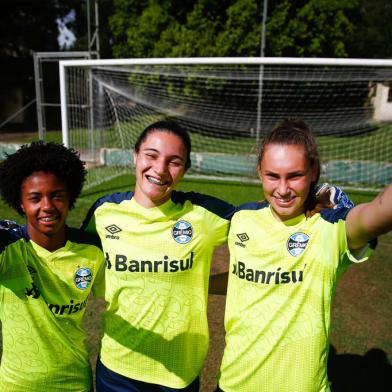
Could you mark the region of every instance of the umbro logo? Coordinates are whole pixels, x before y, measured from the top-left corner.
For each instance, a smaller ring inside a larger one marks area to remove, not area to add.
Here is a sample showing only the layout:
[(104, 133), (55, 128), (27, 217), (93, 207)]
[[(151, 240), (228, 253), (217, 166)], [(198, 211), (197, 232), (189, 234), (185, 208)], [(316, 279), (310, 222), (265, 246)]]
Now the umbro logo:
[(111, 225), (110, 225), (104, 228), (111, 234), (115, 234), (118, 233), (122, 231), (123, 230), (114, 224), (113, 224)]
[(114, 234), (116, 234), (122, 231), (122, 229), (117, 226), (118, 225), (112, 224), (104, 228), (111, 234), (106, 235), (106, 238), (115, 239), (119, 239), (119, 236), (115, 236)]
[(245, 242), (249, 240), (249, 235), (248, 237), (247, 233), (240, 233), (236, 234), (237, 237), (241, 242), (236, 241), (235, 244), (236, 245), (242, 247), (246, 247), (246, 245), (242, 243)]
[(239, 233), (241, 234), (237, 234), (237, 236), (240, 240), (242, 242), (248, 241), (249, 239), (249, 235), (248, 237), (247, 233)]

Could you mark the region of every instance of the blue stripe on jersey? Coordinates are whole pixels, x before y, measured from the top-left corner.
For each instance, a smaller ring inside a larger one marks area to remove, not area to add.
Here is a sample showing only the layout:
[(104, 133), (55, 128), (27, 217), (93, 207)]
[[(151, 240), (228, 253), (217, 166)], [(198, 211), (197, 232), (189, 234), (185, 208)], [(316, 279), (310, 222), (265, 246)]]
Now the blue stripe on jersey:
[[(331, 223), (335, 223), (341, 220), (345, 220), (347, 215), (351, 208), (345, 207), (335, 209), (331, 209), (327, 208), (320, 211), (320, 214), (323, 219)], [(237, 207), (237, 211), (244, 210), (257, 210), (268, 207), (269, 203), (265, 201), (260, 202), (249, 202)]]
[(115, 203), (113, 204), (118, 204), (125, 200), (131, 200), (134, 194), (134, 192), (126, 191), (128, 192), (117, 192), (112, 194), (106, 195), (97, 200), (97, 201), (94, 205), (97, 207), (101, 205), (106, 202)]
[(99, 248), (100, 249), (102, 249), (102, 247), (100, 239), (98, 235), (95, 235), (84, 231), (80, 229), (74, 228), (66, 227), (66, 236), (67, 240), (69, 240), (74, 243), (83, 244), (93, 245)]
[[(233, 205), (215, 197), (194, 192), (189, 192), (173, 191), (171, 197), (172, 201), (175, 203), (184, 204), (188, 200), (195, 204), (200, 206), (219, 216), (224, 219), (230, 220), (236, 209)], [(120, 192), (108, 195), (107, 195), (97, 200), (88, 212), (84, 221), (82, 224), (81, 229), (85, 229), (87, 226), (97, 208), (107, 202), (118, 204), (125, 200), (131, 200), (134, 194), (133, 192)]]
[(103, 196), (96, 201), (89, 210), (81, 226), (81, 230), (85, 230), (94, 213), (97, 208), (107, 202), (111, 203), (118, 204), (125, 200), (131, 200), (133, 196), (134, 192), (133, 192), (127, 191), (129, 192), (119, 192)]
[(19, 225), (15, 222), (7, 220), (2, 220), (0, 223), (0, 252), (3, 252), (7, 246), (17, 241), (22, 238), (28, 238), (27, 231), (23, 230), (23, 227)]
[[(15, 222), (7, 220), (2, 220), (0, 223), (0, 252), (4, 251), (5, 248), (23, 237), (26, 241), (30, 241), (30, 237), (28, 233), (25, 225), (20, 225)], [(72, 242), (76, 243), (92, 245), (102, 249), (101, 241), (98, 236), (85, 232), (79, 229), (66, 227), (66, 238)]]
[(269, 206), (269, 203), (265, 201), (259, 201), (255, 202), (248, 202), (237, 207), (237, 211), (244, 210), (257, 210), (265, 208)]
[(233, 205), (215, 197), (207, 195), (194, 192), (189, 192), (173, 191), (171, 197), (172, 201), (175, 203), (184, 204), (188, 200), (194, 204), (202, 207), (224, 219), (231, 220), (232, 217), (236, 209)]
[(321, 217), (328, 222), (332, 223), (336, 223), (340, 220), (345, 220), (347, 216), (347, 215), (351, 208), (343, 207), (335, 209), (329, 209), (329, 208), (321, 210), (320, 213)]

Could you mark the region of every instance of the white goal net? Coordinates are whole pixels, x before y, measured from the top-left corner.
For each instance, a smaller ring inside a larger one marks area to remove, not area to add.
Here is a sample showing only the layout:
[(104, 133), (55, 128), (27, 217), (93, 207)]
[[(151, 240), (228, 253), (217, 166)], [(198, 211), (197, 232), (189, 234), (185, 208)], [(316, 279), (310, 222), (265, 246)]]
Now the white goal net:
[(392, 60), (305, 59), (283, 58), (188, 58), (184, 59), (149, 59), (60, 61), (60, 72), (63, 138), (65, 144), (78, 150), (90, 167), (88, 179), (90, 185), (132, 170), (132, 150), (137, 137), (145, 127), (158, 120), (169, 118), (175, 119), (190, 131), (192, 142), (192, 167), (189, 174), (217, 178), (236, 178), (249, 181), (255, 180), (257, 143), (281, 118), (298, 115), (310, 124), (317, 138), (322, 161), (322, 180), (350, 188), (378, 190), (392, 181)]

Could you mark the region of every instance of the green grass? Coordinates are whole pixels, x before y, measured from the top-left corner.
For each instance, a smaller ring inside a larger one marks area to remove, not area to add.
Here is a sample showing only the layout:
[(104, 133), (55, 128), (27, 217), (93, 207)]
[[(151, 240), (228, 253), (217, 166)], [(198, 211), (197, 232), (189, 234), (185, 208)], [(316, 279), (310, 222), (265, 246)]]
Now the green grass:
[[(327, 136), (317, 137), (320, 155), (323, 161), (334, 160), (338, 159), (343, 160), (364, 160), (386, 162), (390, 161), (390, 153), (392, 150), (392, 136), (391, 138), (392, 126), (389, 124), (381, 124), (373, 131), (359, 135), (354, 136)], [(256, 147), (254, 138), (240, 137), (235, 137), (221, 138), (198, 133), (191, 133), (193, 152), (206, 152), (244, 154), (255, 153)], [(157, 119), (159, 117), (150, 116), (127, 122), (121, 122), (121, 129), (124, 135), (125, 148), (132, 148), (137, 136), (144, 127)], [(118, 128), (107, 128), (103, 134), (103, 139), (101, 144), (107, 147), (115, 147), (120, 148), (120, 142), (121, 138)], [(73, 134), (79, 134), (80, 139), (78, 147), (81, 150), (88, 147), (89, 139), (89, 132), (85, 129), (73, 130)], [(49, 131), (47, 134), (47, 141), (62, 142), (62, 136), (60, 131)], [(20, 143), (28, 143), (37, 139), (38, 135), (30, 135), (16, 141)], [(369, 146), (374, 146), (374, 148), (369, 148)]]

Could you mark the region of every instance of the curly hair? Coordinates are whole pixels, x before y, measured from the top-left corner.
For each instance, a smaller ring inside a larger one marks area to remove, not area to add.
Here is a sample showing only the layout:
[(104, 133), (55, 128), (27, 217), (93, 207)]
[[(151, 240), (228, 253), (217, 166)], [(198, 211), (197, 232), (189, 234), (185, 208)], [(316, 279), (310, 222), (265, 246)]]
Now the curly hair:
[(80, 160), (78, 152), (71, 148), (66, 148), (64, 145), (51, 142), (46, 143), (42, 141), (34, 142), (29, 145), (22, 145), (19, 150), (12, 154), (7, 154), (6, 159), (0, 163), (0, 193), (5, 202), (18, 212), (22, 217), (24, 214), (20, 206), (21, 194), (21, 186), (25, 178), (29, 177), (35, 172), (41, 171), (53, 174), (65, 182), (70, 198), (69, 210), (73, 208), (76, 200), (82, 189), (86, 174), (85, 163)]

